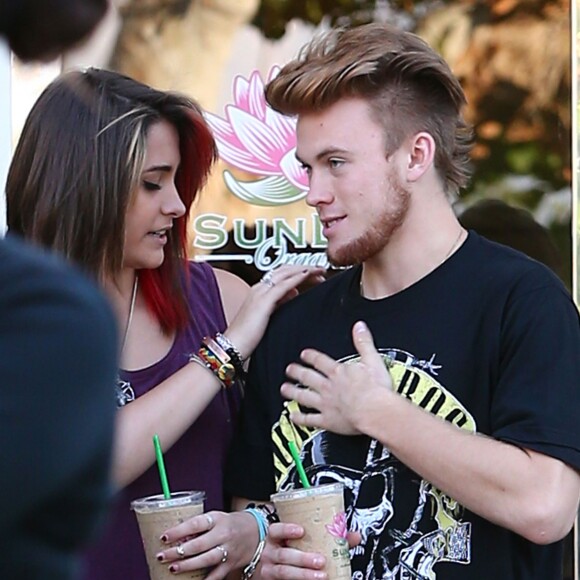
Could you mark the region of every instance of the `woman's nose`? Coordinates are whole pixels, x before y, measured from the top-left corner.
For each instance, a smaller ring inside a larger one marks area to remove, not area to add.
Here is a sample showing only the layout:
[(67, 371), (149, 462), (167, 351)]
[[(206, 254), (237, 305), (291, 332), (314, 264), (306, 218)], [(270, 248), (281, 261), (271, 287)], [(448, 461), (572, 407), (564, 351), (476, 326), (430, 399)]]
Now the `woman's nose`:
[(180, 217), (184, 215), (186, 210), (185, 206), (180, 196), (176, 186), (173, 184), (168, 193), (163, 209), (165, 214), (170, 215), (176, 218)]

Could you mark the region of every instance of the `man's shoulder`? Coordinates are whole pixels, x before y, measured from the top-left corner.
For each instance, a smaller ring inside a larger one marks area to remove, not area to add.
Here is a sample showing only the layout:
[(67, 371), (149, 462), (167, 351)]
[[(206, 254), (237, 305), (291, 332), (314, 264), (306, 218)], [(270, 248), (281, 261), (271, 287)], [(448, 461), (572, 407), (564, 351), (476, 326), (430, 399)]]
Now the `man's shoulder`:
[(551, 286), (567, 293), (565, 286), (559, 277), (545, 265), (519, 251), (499, 243), (490, 240), (471, 231), (472, 243), (471, 252), (466, 258), (473, 261), (471, 265), (478, 281), (493, 280), (493, 283), (505, 287), (530, 289)]

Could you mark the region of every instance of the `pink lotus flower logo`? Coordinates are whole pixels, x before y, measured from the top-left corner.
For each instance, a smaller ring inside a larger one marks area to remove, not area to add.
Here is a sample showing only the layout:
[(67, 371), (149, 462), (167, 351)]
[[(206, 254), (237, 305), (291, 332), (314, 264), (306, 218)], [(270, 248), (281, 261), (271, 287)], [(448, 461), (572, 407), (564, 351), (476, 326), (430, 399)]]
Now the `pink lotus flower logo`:
[(332, 524), (325, 526), (326, 530), (334, 537), (338, 539), (346, 541), (347, 537), (346, 515), (344, 511), (334, 515)]
[[(253, 205), (274, 206), (292, 203), (305, 197), (308, 189), (308, 179), (306, 173), (295, 157), (296, 144), (295, 119), (284, 116), (276, 112), (267, 105), (264, 95), (264, 84), (258, 71), (253, 71), (248, 79), (239, 75), (234, 78), (233, 89), (234, 104), (225, 105), (225, 119), (207, 112), (205, 117), (213, 131), (221, 158), (235, 168), (264, 177), (256, 181), (243, 182), (238, 180), (228, 171), (224, 171), (224, 180), (232, 193), (237, 197)], [(277, 66), (269, 71), (268, 82), (280, 71)]]

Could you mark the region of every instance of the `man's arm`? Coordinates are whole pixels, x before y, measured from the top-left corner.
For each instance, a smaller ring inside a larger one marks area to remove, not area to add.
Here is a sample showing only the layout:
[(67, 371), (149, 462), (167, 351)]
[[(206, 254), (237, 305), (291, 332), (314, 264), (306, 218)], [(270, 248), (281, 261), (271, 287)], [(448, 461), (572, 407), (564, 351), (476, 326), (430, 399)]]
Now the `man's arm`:
[(306, 407), (317, 409), (319, 413), (294, 413), (291, 418), (298, 424), (345, 434), (365, 434), (377, 439), (386, 446), (406, 465), (471, 511), (536, 543), (545, 544), (559, 540), (571, 529), (577, 511), (580, 494), (580, 476), (574, 469), (555, 458), (481, 435), (468, 433), (418, 408), (393, 391), (391, 378), (374, 346), (372, 337), (366, 325), (359, 323), (353, 329), (353, 341), (361, 357), (361, 363), (354, 365), (342, 365), (318, 351), (305, 351), (302, 358), (306, 366), (294, 364), (288, 367), (288, 377), (310, 388), (304, 389), (286, 382), (282, 388), (282, 394)]
[[(406, 465), (467, 508), (494, 523), (511, 530), (537, 544), (548, 544), (563, 538), (572, 527), (578, 507), (580, 488), (580, 475), (566, 464), (552, 457), (478, 434), (469, 433), (421, 409), (393, 392), (377, 393), (370, 399), (364, 428), (366, 433), (382, 442)], [(358, 418), (356, 424), (363, 427)]]

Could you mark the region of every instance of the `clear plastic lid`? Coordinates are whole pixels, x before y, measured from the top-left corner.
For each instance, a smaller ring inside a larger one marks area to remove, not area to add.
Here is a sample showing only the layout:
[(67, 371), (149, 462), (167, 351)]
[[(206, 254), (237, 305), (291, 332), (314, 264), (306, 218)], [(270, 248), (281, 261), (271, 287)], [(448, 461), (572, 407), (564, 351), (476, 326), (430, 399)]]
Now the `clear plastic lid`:
[(154, 495), (138, 499), (131, 502), (131, 509), (139, 512), (154, 511), (188, 505), (203, 503), (205, 496), (205, 492), (201, 491), (181, 491), (177, 492), (172, 492), (170, 498), (166, 499), (163, 494)]
[(331, 484), (327, 484), (306, 488), (297, 488), (284, 491), (271, 495), (271, 501), (276, 502), (300, 499), (314, 496), (334, 494), (343, 492), (343, 483), (333, 483)]

